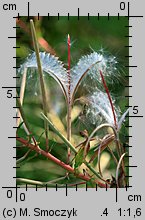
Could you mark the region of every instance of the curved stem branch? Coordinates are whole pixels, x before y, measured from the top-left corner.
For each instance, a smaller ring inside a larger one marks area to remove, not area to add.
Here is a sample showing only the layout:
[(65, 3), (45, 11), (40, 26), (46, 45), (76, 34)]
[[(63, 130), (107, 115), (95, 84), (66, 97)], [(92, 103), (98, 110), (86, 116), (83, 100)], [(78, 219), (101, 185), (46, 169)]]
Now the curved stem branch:
[(119, 178), (119, 169), (124, 157), (126, 153), (122, 154), (118, 163), (116, 170), (116, 179), (117, 187), (119, 187), (118, 176)]
[[(121, 156), (121, 150), (120, 146), (119, 137), (117, 132), (114, 126), (110, 124), (106, 124), (108, 123), (104, 124), (103, 124), (94, 129), (94, 130), (89, 137), (84, 149), (84, 159), (86, 156), (86, 151), (88, 144), (93, 136), (95, 136), (93, 135), (101, 129), (107, 127), (111, 127), (113, 131), (115, 136), (115, 140), (117, 148), (119, 159)], [(121, 161), (123, 173), (125, 177), (125, 168), (123, 158)]]
[[(80, 173), (78, 174), (77, 175), (75, 171), (70, 165), (66, 164), (60, 160), (58, 159), (48, 152), (45, 151), (30, 143), (26, 140), (25, 140), (22, 138), (17, 137), (17, 141), (21, 142), (23, 144), (32, 150), (33, 150), (37, 153), (44, 156), (45, 157), (49, 159), (60, 166), (61, 167), (68, 171), (69, 172), (73, 174), (77, 177), (81, 179), (86, 181), (90, 181), (91, 179), (91, 178)], [(106, 187), (106, 184), (102, 183), (97, 180), (91, 180), (95, 183), (99, 185), (97, 186), (104, 187), (102, 188)], [(87, 165), (90, 170), (94, 173), (94, 169), (90, 166), (90, 164), (86, 162), (85, 164)]]
[[(102, 124), (93, 130), (93, 131), (90, 135), (85, 146), (84, 153), (84, 157), (86, 157), (86, 151), (88, 144), (93, 136), (94, 136), (95, 133), (99, 131), (99, 130), (103, 128), (108, 128), (106, 127), (110, 128), (111, 127), (113, 131), (115, 136), (115, 140), (118, 140), (118, 136), (116, 130), (113, 125), (106, 123), (104, 124)], [(117, 147), (119, 155), (120, 155), (120, 149), (117, 141)]]
[(16, 164), (18, 164), (25, 160), (31, 151), (31, 149), (29, 149), (22, 157), (16, 160)]

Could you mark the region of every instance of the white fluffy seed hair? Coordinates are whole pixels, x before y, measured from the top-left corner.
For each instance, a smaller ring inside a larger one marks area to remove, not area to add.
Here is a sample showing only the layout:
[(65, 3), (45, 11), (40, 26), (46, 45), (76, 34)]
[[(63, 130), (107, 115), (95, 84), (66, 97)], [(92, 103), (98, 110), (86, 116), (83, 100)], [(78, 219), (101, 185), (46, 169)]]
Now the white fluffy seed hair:
[[(87, 97), (88, 101), (89, 99), (87, 112), (86, 115), (87, 118), (87, 114), (93, 124), (101, 123), (99, 122), (104, 121), (110, 124), (114, 125), (114, 119), (112, 110), (107, 94), (103, 92), (98, 90), (99, 91), (96, 91), (91, 95)], [(116, 107), (115, 108), (115, 113), (117, 122), (117, 124), (120, 116), (120, 109)], [(112, 96), (112, 100), (114, 104), (114, 99)]]
[[(79, 60), (77, 64), (70, 70), (71, 83), (70, 84), (70, 95), (72, 96), (76, 87), (80, 82), (85, 75), (85, 74), (90, 75), (90, 77), (94, 80), (100, 80), (100, 77), (99, 70), (103, 71), (103, 74), (106, 76), (112, 75), (115, 68), (115, 65), (117, 62), (114, 56), (103, 56), (101, 53), (93, 52), (91, 54), (83, 56)], [(40, 55), (41, 63), (43, 71), (47, 73), (55, 79), (63, 88), (64, 92), (68, 95), (68, 78), (67, 71), (62, 62), (58, 60), (58, 58), (48, 53), (44, 52), (40, 52), (39, 55)], [(24, 68), (37, 68), (37, 64), (36, 55), (34, 51), (26, 60), (26, 62), (21, 66), (20, 71), (22, 74)]]

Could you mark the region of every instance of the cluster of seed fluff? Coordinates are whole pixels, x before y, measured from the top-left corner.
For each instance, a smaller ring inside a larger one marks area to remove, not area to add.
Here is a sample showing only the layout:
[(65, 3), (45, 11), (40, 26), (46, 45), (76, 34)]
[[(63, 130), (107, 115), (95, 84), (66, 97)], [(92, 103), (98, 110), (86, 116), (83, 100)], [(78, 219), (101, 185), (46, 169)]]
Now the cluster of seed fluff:
[[(89, 100), (88, 103), (86, 114), (86, 118), (88, 118), (92, 124), (96, 125), (97, 126), (102, 123), (108, 123), (114, 125), (114, 119), (113, 114), (109, 100), (107, 94), (101, 91), (97, 91), (93, 93), (93, 94), (86, 98)], [(120, 116), (120, 113), (119, 108), (115, 108), (115, 112), (117, 123)], [(113, 103), (114, 103), (114, 99), (112, 98)]]
[(82, 57), (78, 62), (71, 70), (72, 87), (71, 89), (73, 93), (73, 91), (76, 86), (81, 80), (84, 76), (90, 74), (94, 69), (94, 73), (99, 70), (99, 65), (101, 65), (103, 58), (103, 56), (102, 55), (97, 53), (98, 52), (94, 52), (88, 55), (82, 56)]
[[(77, 85), (81, 82), (82, 78), (86, 75), (89, 75), (92, 80), (100, 81), (100, 77), (99, 70), (103, 70), (103, 74), (110, 76), (113, 72), (113, 68), (115, 68), (114, 66), (116, 63), (115, 57), (113, 57), (103, 56), (101, 53), (93, 52), (90, 54), (82, 57), (75, 66), (71, 69), (70, 73), (71, 81), (70, 91), (72, 95)], [(58, 58), (48, 53), (42, 52), (40, 52), (40, 56), (42, 68), (44, 72), (49, 74), (51, 76), (62, 86), (65, 91), (66, 95), (68, 91), (68, 84), (67, 71), (63, 66), (62, 62), (58, 60)], [(35, 52), (28, 56), (28, 57), (25, 63), (21, 66), (20, 70), (22, 73), (24, 68), (33, 68), (31, 69), (37, 68), (37, 63), (36, 56)], [(29, 77), (30, 79), (33, 78), (32, 73), (33, 75), (33, 71), (31, 71)]]
[[(48, 74), (52, 77), (59, 83), (61, 87), (66, 87), (63, 89), (67, 90), (67, 86), (68, 82), (67, 77), (67, 72), (65, 68), (63, 66), (62, 62), (58, 60), (58, 58), (48, 53), (44, 52), (40, 52), (39, 54), (41, 62), (41, 64), (44, 75)], [(19, 73), (23, 74), (25, 68), (29, 69), (28, 70), (27, 78), (27, 82), (31, 84), (31, 80), (32, 82), (35, 77), (35, 86), (39, 85), (38, 84), (37, 77), (38, 79), (38, 73), (36, 73), (37, 68), (37, 61), (35, 52), (34, 52), (30, 55), (29, 55), (23, 65), (22, 64), (19, 70)]]
[(83, 80), (82, 81), (82, 85), (87, 92), (91, 94), (96, 91), (96, 87), (100, 89), (101, 90), (103, 90), (103, 86), (102, 81), (100, 74), (100, 70), (101, 70), (105, 79), (107, 83), (111, 84), (118, 83), (120, 84), (120, 80), (121, 76), (119, 71), (118, 70), (118, 63), (116, 57), (112, 56), (113, 55), (108, 55), (103, 52), (98, 52), (100, 53), (94, 52), (89, 55), (88, 55), (82, 57), (74, 68), (72, 68), (71, 76), (72, 76), (74, 84), (74, 88), (80, 79), (80, 76)]

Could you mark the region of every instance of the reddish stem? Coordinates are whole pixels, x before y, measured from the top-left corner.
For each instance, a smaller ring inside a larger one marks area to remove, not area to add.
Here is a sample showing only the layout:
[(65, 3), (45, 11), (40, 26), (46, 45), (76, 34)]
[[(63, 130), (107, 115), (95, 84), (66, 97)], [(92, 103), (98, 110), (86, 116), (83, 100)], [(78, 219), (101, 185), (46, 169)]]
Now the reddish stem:
[[(33, 150), (37, 153), (44, 156), (45, 157), (49, 159), (60, 166), (61, 167), (63, 168), (69, 172), (77, 176), (77, 177), (86, 181), (89, 181), (91, 178), (80, 173), (78, 174), (75, 173), (75, 171), (70, 165), (66, 164), (60, 160), (58, 159), (48, 152), (45, 151), (41, 149), (37, 146), (34, 145), (30, 143), (26, 140), (22, 139), (24, 138), (17, 137), (17, 141), (21, 142), (23, 144), (32, 150)], [(103, 188), (107, 187), (106, 186), (106, 184), (104, 184), (96, 180), (93, 181), (97, 184), (99, 184), (97, 185)]]
[(70, 50), (71, 44), (70, 35), (68, 33), (68, 42), (67, 40), (68, 48), (68, 71), (70, 71), (70, 68), (71, 58), (70, 54), (71, 56)]
[(70, 83), (71, 78), (70, 74), (71, 62), (71, 53), (70, 49), (71, 45), (70, 35), (68, 33), (68, 38), (67, 42), (68, 48), (68, 88), (69, 102), (70, 104), (70, 89), (71, 81)]
[[(70, 95), (71, 91), (70, 92), (71, 88), (71, 78), (70, 74), (71, 62), (71, 50), (70, 52), (71, 42), (70, 35), (68, 34), (67, 44), (68, 46), (68, 72), (67, 70), (68, 78), (68, 108), (67, 112), (68, 110), (67, 117), (67, 138), (70, 142), (71, 140), (71, 93)], [(70, 159), (71, 153), (70, 148), (68, 148), (68, 155), (67, 162), (68, 164)]]
[(102, 71), (100, 69), (101, 80), (102, 78), (103, 85), (107, 94), (111, 107), (114, 119), (114, 123), (116, 128), (117, 128), (117, 122), (115, 112), (113, 103), (111, 98), (110, 93), (104, 78)]

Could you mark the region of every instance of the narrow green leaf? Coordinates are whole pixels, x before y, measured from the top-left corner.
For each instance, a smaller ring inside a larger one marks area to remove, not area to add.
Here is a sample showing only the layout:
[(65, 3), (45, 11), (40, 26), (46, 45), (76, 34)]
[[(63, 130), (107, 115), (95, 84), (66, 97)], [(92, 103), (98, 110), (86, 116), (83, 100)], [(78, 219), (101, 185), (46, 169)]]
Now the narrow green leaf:
[[(40, 58), (39, 49), (36, 33), (36, 31), (34, 25), (33, 20), (30, 20), (30, 24), (32, 36), (34, 47), (36, 54), (37, 64), (39, 76), (41, 89), (42, 96), (43, 106), (43, 111), (45, 115), (46, 117), (47, 115), (47, 102), (46, 91), (45, 84), (44, 80), (42, 67)], [(44, 123), (45, 128), (46, 144), (46, 150), (48, 150), (48, 124), (46, 120)]]

